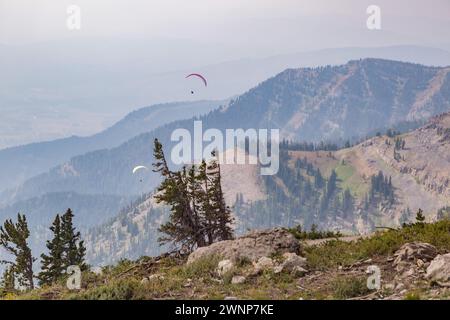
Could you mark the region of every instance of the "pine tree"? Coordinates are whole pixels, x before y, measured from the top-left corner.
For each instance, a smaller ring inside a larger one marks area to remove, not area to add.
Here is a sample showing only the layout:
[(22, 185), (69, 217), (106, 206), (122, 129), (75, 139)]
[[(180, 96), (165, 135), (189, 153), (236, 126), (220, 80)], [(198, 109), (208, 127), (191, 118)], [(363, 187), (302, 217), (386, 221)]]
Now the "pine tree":
[(160, 226), (159, 231), (165, 235), (159, 238), (159, 242), (163, 244), (171, 242), (175, 245), (179, 245), (189, 251), (201, 244), (198, 240), (199, 235), (196, 232), (197, 226), (195, 225), (194, 216), (189, 196), (186, 167), (183, 167), (181, 171), (173, 172), (169, 169), (162, 147), (162, 144), (155, 138), (153, 154), (156, 161), (153, 164), (153, 171), (160, 173), (163, 179), (156, 192), (155, 199), (157, 203), (164, 203), (168, 205), (171, 211), (168, 222)]
[(204, 160), (198, 167), (193, 166), (188, 169), (184, 167), (179, 171), (171, 171), (168, 166), (163, 151), (161, 143), (155, 138), (154, 153), (155, 160), (153, 172), (158, 172), (162, 175), (163, 180), (157, 190), (155, 197), (156, 203), (163, 203), (170, 206), (169, 221), (159, 227), (159, 231), (164, 235), (158, 239), (160, 243), (170, 243), (190, 251), (197, 247), (201, 247), (219, 240), (231, 239), (233, 234), (231, 227), (232, 220), (231, 211), (226, 205), (221, 187), (221, 179), (220, 166), (215, 157), (208, 166)]
[(326, 221), (328, 210), (327, 212), (328, 206), (328, 200), (325, 194), (322, 194), (319, 201), (318, 216), (320, 221)]
[(15, 284), (15, 277), (14, 270), (13, 266), (7, 266), (2, 276), (2, 278), (0, 282), (0, 296), (3, 296), (9, 293), (13, 293), (16, 291)]
[[(201, 186), (198, 191), (198, 198), (200, 201), (200, 207), (202, 218), (202, 233), (205, 235), (206, 243), (211, 245), (214, 241), (214, 229), (215, 223), (213, 213), (212, 215), (213, 207), (210, 198), (212, 185), (208, 174), (208, 166), (204, 159), (198, 168), (198, 173), (196, 177), (198, 182)], [(239, 197), (237, 194), (237, 202), (239, 202)]]
[(378, 171), (380, 172), (376, 175), (371, 176), (370, 195), (369, 199), (371, 203), (376, 204), (384, 199), (384, 200), (388, 200), (391, 205), (394, 204), (395, 200), (394, 188), (392, 182), (392, 178), (383, 175), (382, 171)]
[(440, 208), (437, 213), (437, 219), (440, 220), (446, 219), (450, 219), (450, 207), (448, 206), (446, 207)]
[(416, 214), (416, 219), (415, 217), (417, 224), (422, 224), (424, 223), (426, 218), (425, 217), (423, 213), (423, 210), (419, 208), (418, 212)]
[(11, 219), (5, 221), (4, 226), (0, 227), (0, 245), (10, 254), (15, 258), (14, 262), (3, 260), (0, 263), (9, 265), (17, 280), (19, 286), (26, 289), (34, 289), (33, 276), (33, 265), (34, 259), (32, 256), (31, 250), (27, 242), (30, 234), (27, 222), (25, 215), (19, 213), (17, 223), (14, 223)]
[(329, 201), (332, 197), (336, 189), (337, 177), (335, 170), (332, 170), (332, 171), (327, 183), (327, 193), (326, 197)]
[(350, 218), (353, 216), (354, 208), (354, 200), (349, 189), (346, 189), (344, 192), (343, 196), (342, 207), (343, 215), (344, 219), (349, 218)]
[[(191, 210), (193, 215), (193, 220), (192, 231), (197, 246), (201, 247), (206, 245), (205, 229), (204, 225), (205, 225), (204, 217), (205, 219), (205, 210), (208, 210), (207, 206), (204, 204), (208, 202), (206, 198), (206, 193), (201, 184), (204, 179), (202, 177), (203, 175), (201, 171), (197, 171), (196, 166), (191, 166), (188, 172), (187, 181), (188, 193)], [(206, 169), (206, 164), (203, 160), (199, 168), (205, 167)]]
[(315, 180), (315, 186), (317, 189), (321, 189), (324, 185), (324, 180), (322, 175), (320, 171), (320, 169), (317, 169), (315, 173), (315, 177), (314, 182)]
[(216, 227), (214, 231), (215, 235), (214, 240), (219, 241), (233, 239), (233, 232), (232, 225), (234, 221), (230, 208), (226, 206), (224, 195), (221, 185), (221, 170), (216, 153), (214, 151), (212, 154), (213, 157), (208, 167), (208, 175), (211, 185), (209, 192), (207, 201), (211, 201), (211, 214), (216, 223)]
[(369, 209), (370, 205), (369, 197), (367, 193), (366, 192), (364, 199), (364, 209), (367, 210)]
[(61, 218), (61, 237), (64, 250), (62, 258), (62, 266), (65, 271), (68, 267), (74, 265), (79, 266), (81, 270), (84, 270), (86, 267), (84, 259), (86, 250), (84, 245), (84, 241), (81, 240), (81, 235), (79, 231), (78, 233), (73, 225), (73, 218), (74, 216), (70, 207), (66, 212)]
[(399, 219), (399, 221), (400, 225), (405, 226), (406, 226), (411, 214), (410, 209), (408, 206), (406, 209), (402, 210), (402, 213)]
[(55, 282), (60, 279), (63, 274), (64, 270), (63, 262), (64, 246), (64, 242), (62, 237), (61, 220), (59, 214), (57, 214), (54, 221), (50, 229), (53, 234), (53, 240), (48, 240), (46, 245), (48, 250), (48, 255), (44, 254), (41, 254), (41, 271), (38, 276), (41, 285), (51, 284)]

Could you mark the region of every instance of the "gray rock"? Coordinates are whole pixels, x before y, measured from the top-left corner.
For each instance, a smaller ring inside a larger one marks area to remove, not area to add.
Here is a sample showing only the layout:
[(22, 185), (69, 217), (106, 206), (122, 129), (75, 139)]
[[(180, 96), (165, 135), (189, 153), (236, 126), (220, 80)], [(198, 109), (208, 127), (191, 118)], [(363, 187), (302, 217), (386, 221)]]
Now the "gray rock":
[(284, 271), (292, 272), (296, 267), (302, 267), (306, 265), (306, 258), (301, 257), (294, 253), (285, 253), (284, 255), (283, 253), (284, 260), (285, 259), (281, 265), (282, 265)]
[(258, 261), (261, 257), (266, 257), (278, 254), (282, 254), (288, 252), (297, 252), (299, 248), (299, 242), (291, 233), (281, 228), (277, 228), (269, 230), (252, 232), (237, 239), (218, 242), (206, 247), (199, 248), (189, 255), (187, 263), (190, 264), (202, 258), (209, 256), (218, 255), (225, 259), (236, 261), (240, 259), (245, 259), (254, 262)]
[(404, 272), (402, 276), (405, 277), (410, 277), (414, 275), (416, 273), (414, 268), (410, 268), (410, 269)]
[(395, 288), (397, 291), (401, 291), (405, 289), (405, 285), (402, 283), (398, 283)]
[(166, 279), (165, 278), (163, 274), (160, 274), (156, 273), (158, 274), (153, 274), (147, 277), (144, 277), (141, 281), (140, 283), (144, 285), (145, 285), (151, 282), (152, 281), (158, 280), (162, 281)]
[(232, 280), (231, 281), (232, 284), (241, 284), (245, 282), (246, 280), (247, 279), (243, 276), (233, 276)]
[(304, 269), (304, 268), (299, 266), (295, 266), (292, 271), (291, 274), (296, 277), (303, 277), (307, 272), (308, 274), (308, 270)]
[(303, 268), (306, 264), (306, 259), (294, 253), (285, 253), (283, 256), (284, 260), (281, 264), (275, 267), (274, 268), (274, 273), (277, 274), (283, 272), (291, 273), (295, 276), (302, 276), (306, 273), (309, 272), (304, 268)]
[(232, 261), (228, 259), (227, 259), (219, 262), (217, 268), (217, 274), (220, 276), (222, 276), (231, 271), (234, 267), (234, 265)]
[(386, 284), (382, 287), (386, 290), (391, 290), (391, 291), (395, 289), (395, 284), (391, 283), (388, 283)]
[(254, 269), (254, 274), (258, 274), (263, 271), (265, 270), (269, 270), (273, 269), (274, 265), (274, 263), (272, 259), (267, 257), (261, 257), (257, 262), (253, 263)]
[(434, 259), (431, 262), (427, 269), (426, 276), (428, 279), (437, 283), (442, 286), (450, 287), (450, 253), (443, 255), (439, 255)]
[(281, 273), (283, 270), (283, 266), (281, 265), (274, 267), (274, 273), (277, 274)]
[(425, 263), (422, 259), (418, 259), (416, 262), (416, 263), (419, 268), (423, 268), (425, 264)]
[(156, 273), (158, 274), (153, 274), (148, 277), (149, 282), (150, 281), (157, 280), (165, 280), (165, 279), (164, 275), (160, 274)]
[(192, 279), (188, 278), (187, 280), (186, 278), (186, 283), (183, 284), (183, 286), (187, 288), (192, 286)]
[(424, 263), (433, 259), (438, 253), (436, 248), (430, 244), (427, 243), (415, 242), (404, 244), (401, 248), (394, 253), (394, 258), (393, 265), (398, 272), (403, 272), (406, 268), (410, 268), (411, 264), (416, 265), (418, 260), (420, 260)]

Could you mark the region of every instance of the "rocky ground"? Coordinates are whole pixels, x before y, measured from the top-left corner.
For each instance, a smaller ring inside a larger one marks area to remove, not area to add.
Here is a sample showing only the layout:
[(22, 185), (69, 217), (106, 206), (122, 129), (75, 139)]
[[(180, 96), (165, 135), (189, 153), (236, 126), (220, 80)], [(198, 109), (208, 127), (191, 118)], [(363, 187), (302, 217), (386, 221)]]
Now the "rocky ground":
[(65, 282), (27, 292), (8, 293), (4, 298), (11, 299), (296, 299), (450, 299), (450, 220), (446, 220), (429, 224), (415, 222), (400, 229), (378, 232), (370, 236), (318, 239), (310, 240), (304, 233), (301, 240), (294, 231), (279, 228), (263, 231), (253, 232), (234, 240), (219, 242), (207, 247), (199, 248), (188, 256), (169, 254), (158, 257), (144, 257), (136, 261), (122, 261), (115, 266), (106, 267), (100, 272), (84, 272), (81, 289), (71, 291), (66, 288)]
[[(237, 240), (217, 243), (209, 247), (199, 249), (189, 256), (187, 263), (192, 264), (201, 259), (212, 255), (216, 252), (221, 252), (223, 260), (219, 261), (216, 271), (219, 277), (224, 277), (228, 272), (232, 272), (239, 261), (251, 261), (251, 266), (237, 273), (231, 277), (231, 284), (241, 284), (268, 271), (274, 275), (287, 274), (295, 278), (297, 288), (308, 295), (320, 294), (322, 290), (325, 294), (330, 283), (334, 283), (336, 298), (369, 299), (393, 299), (418, 298), (422, 295), (427, 298), (446, 298), (450, 296), (450, 254), (439, 255), (437, 248), (430, 244), (421, 242), (408, 242), (403, 245), (391, 255), (375, 257), (357, 261), (347, 266), (340, 265), (333, 269), (324, 270), (309, 268), (307, 259), (298, 254), (299, 244), (287, 231), (280, 229), (276, 229), (268, 231), (252, 233)], [(325, 246), (337, 239), (304, 240), (300, 245), (313, 251), (317, 246)], [(353, 237), (343, 237), (338, 241), (347, 242), (357, 241), (363, 238)], [(377, 289), (375, 267), (379, 272), (379, 286)], [(356, 293), (355, 297), (348, 296)], [(369, 280), (373, 279), (371, 286)]]

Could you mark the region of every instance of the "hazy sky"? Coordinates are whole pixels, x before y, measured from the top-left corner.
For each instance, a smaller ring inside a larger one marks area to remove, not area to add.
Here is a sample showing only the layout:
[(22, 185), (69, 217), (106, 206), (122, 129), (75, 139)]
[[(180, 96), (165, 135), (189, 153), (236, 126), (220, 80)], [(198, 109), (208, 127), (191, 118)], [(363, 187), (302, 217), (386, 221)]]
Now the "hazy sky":
[[(409, 44), (435, 47), (450, 50), (450, 0), (19, 0), (0, 0), (0, 111), (0, 138), (10, 137), (14, 140), (2, 141), (4, 146), (76, 134), (88, 134), (99, 130), (135, 108), (159, 102), (192, 99), (221, 99), (244, 92), (258, 83), (288, 67), (301, 67), (306, 63), (303, 57), (281, 63), (254, 59), (289, 53), (327, 48), (388, 46)], [(191, 95), (183, 74), (210, 65), (208, 76), (212, 83), (203, 94)], [(381, 7), (381, 30), (368, 30), (366, 26), (367, 15), (366, 10), (370, 4)], [(67, 27), (67, 9), (72, 4), (81, 8), (81, 30), (71, 32)], [(242, 73), (242, 82), (236, 81), (235, 70)], [(394, 59), (409, 61), (409, 53)], [(228, 61), (237, 61), (233, 69), (229, 69)], [(324, 58), (321, 64), (329, 64), (329, 60)], [(62, 124), (55, 128), (47, 124)]]
[[(444, 46), (449, 45), (450, 21), (450, 0), (326, 0), (127, 0), (0, 0), (0, 42), (5, 44), (37, 42), (72, 37), (161, 37), (182, 38), (204, 42), (215, 42), (232, 46), (274, 47), (272, 51), (277, 52), (276, 47), (283, 47), (283, 51), (320, 48), (335, 46), (359, 46), (410, 43), (425, 45)], [(366, 28), (366, 9), (371, 3), (381, 7), (382, 19), (382, 30), (369, 33)], [(78, 5), (82, 11), (82, 29), (77, 32), (70, 32), (66, 27), (66, 7), (71, 4)]]

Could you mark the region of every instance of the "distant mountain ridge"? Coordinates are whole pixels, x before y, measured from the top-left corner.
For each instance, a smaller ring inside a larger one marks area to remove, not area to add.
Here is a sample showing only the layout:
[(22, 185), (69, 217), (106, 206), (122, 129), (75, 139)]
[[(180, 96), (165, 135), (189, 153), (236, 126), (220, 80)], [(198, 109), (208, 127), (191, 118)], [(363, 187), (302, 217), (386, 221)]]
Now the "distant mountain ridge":
[[(3, 221), (20, 213), (26, 214), (28, 222), (33, 226), (45, 226), (50, 225), (57, 213), (63, 214), (69, 207), (76, 213), (75, 222), (78, 227), (85, 228), (97, 224), (106, 222), (108, 219), (117, 216), (117, 207), (124, 207), (131, 202), (130, 198), (112, 195), (92, 194), (79, 194), (72, 192), (56, 192), (54, 193), (46, 193), (45, 195), (17, 202), (12, 205), (0, 209), (0, 221)], [(99, 212), (103, 213), (101, 216), (94, 214)]]
[[(303, 51), (264, 57), (257, 57), (264, 53), (254, 52), (242, 55), (233, 50), (225, 54), (230, 48), (218, 48), (217, 44), (193, 45), (180, 39), (160, 42), (134, 41), (130, 39), (94, 39), (85, 40), (77, 39), (27, 46), (2, 46), (0, 53), (0, 83), (0, 106), (5, 112), (0, 119), (0, 146), (10, 146), (29, 141), (35, 142), (68, 135), (74, 132), (78, 135), (95, 133), (107, 123), (128, 112), (128, 107), (167, 102), (206, 99), (223, 99), (240, 94), (268, 78), (288, 68), (299, 68), (346, 64), (350, 60), (366, 58), (388, 59), (434, 66), (450, 66), (450, 52), (440, 49), (414, 45), (400, 45), (396, 46), (328, 48), (311, 51)], [(185, 76), (194, 70), (205, 75), (211, 85), (200, 94), (191, 95)], [(184, 48), (180, 56), (175, 48)], [(169, 58), (174, 53), (178, 58)], [(172, 49), (168, 56), (167, 47)], [(33, 127), (28, 131), (23, 128)]]
[[(283, 138), (312, 141), (346, 139), (356, 136), (362, 136), (374, 130), (407, 120), (422, 119), (450, 110), (450, 68), (430, 67), (415, 64), (376, 59), (364, 59), (350, 62), (342, 66), (299, 69), (289, 69), (267, 80), (240, 96), (223, 108), (211, 112), (201, 118), (204, 128), (217, 128), (223, 130), (227, 128), (279, 128)], [(170, 135), (175, 128), (186, 128), (192, 131), (193, 119), (174, 122), (138, 136), (115, 148), (107, 150), (99, 150), (75, 157), (65, 163), (26, 181), (20, 188), (3, 193), (0, 198), (0, 202), (8, 203), (56, 191), (73, 191), (79, 193), (99, 193), (122, 195), (137, 195), (151, 190), (159, 180), (153, 176), (149, 176), (145, 184), (136, 183), (136, 178), (130, 175), (131, 168), (138, 163), (150, 166), (153, 160), (151, 150), (154, 137), (160, 139), (168, 151), (171, 146)]]
[(239, 122), (246, 127), (270, 127), (281, 129), (282, 137), (308, 141), (331, 140), (339, 138), (345, 139), (366, 134), (368, 131), (407, 120), (425, 119), (433, 115), (448, 111), (450, 107), (450, 67), (439, 68), (379, 59), (364, 59), (352, 61), (343, 66), (299, 69), (289, 69), (266, 81), (238, 98), (227, 111), (231, 116), (226, 119), (228, 127), (233, 127), (232, 123)]
[(44, 172), (55, 166), (64, 162), (75, 156), (95, 150), (113, 148), (142, 133), (150, 131), (166, 123), (182, 119), (186, 119), (204, 114), (226, 103), (226, 101), (198, 101), (194, 102), (180, 102), (161, 104), (139, 109), (131, 113), (111, 127), (97, 134), (87, 137), (79, 137), (75, 136), (67, 138), (15, 147), (0, 150), (0, 191), (19, 185), (27, 179)]

